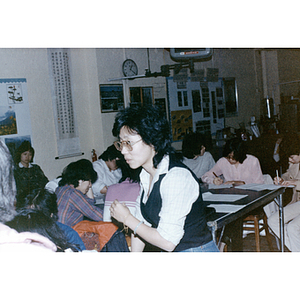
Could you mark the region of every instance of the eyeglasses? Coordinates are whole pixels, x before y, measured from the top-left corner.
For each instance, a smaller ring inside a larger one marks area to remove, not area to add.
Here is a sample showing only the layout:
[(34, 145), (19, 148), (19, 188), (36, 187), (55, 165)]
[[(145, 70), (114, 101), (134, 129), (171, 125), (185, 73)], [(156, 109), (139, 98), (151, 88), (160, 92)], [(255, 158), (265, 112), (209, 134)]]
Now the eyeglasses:
[(127, 151), (132, 151), (133, 149), (133, 145), (134, 145), (140, 141), (143, 139), (141, 139), (135, 142), (125, 141), (120, 142), (122, 141), (116, 141), (114, 142), (114, 146), (115, 146), (117, 150), (122, 151), (122, 150), (125, 144), (125, 147), (129, 150)]

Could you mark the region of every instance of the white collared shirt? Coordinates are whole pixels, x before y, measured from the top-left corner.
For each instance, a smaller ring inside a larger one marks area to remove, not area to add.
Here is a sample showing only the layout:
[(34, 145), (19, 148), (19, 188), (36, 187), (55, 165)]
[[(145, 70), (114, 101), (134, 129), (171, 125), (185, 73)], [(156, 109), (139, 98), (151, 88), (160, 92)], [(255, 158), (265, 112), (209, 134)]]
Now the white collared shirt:
[(95, 198), (99, 199), (103, 199), (105, 198), (105, 194), (101, 194), (100, 191), (106, 186), (110, 186), (110, 185), (118, 183), (122, 176), (122, 172), (120, 168), (110, 171), (104, 160), (100, 159), (94, 162), (93, 163), (93, 167), (94, 169), (97, 173), (98, 177), (97, 182), (93, 183), (92, 188)]
[[(150, 190), (152, 190), (154, 183), (158, 181), (160, 175), (166, 173), (166, 175), (163, 179), (160, 186), (160, 192), (162, 200), (162, 207), (159, 215), (160, 219), (157, 230), (163, 238), (171, 242), (175, 245), (179, 243), (184, 234), (183, 228), (187, 214), (190, 212), (192, 205), (197, 199), (199, 195), (199, 185), (192, 175), (190, 171), (184, 168), (174, 167), (169, 171), (169, 156), (165, 156), (159, 164), (151, 185)], [(141, 191), (136, 203), (136, 217), (140, 220), (142, 220), (149, 225), (144, 219), (141, 214), (140, 205), (140, 200), (143, 189), (144, 191), (143, 203), (146, 203), (148, 199), (149, 183), (150, 175), (143, 169), (140, 174), (141, 186)]]
[[(19, 163), (19, 167), (21, 168), (25, 168), (25, 167), (20, 161)], [(32, 164), (30, 163), (29, 162), (28, 168), (32, 168)]]

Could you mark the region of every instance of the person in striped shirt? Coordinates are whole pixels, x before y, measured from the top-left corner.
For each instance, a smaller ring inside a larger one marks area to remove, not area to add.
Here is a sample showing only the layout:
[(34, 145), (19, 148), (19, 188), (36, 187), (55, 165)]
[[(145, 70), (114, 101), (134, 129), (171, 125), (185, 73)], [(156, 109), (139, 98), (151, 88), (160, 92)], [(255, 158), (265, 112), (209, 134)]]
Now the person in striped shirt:
[(96, 206), (92, 189), (92, 185), (97, 179), (97, 174), (93, 167), (92, 163), (86, 159), (82, 159), (75, 162), (70, 163), (64, 170), (62, 174), (62, 178), (59, 182), (59, 186), (56, 190), (58, 209), (58, 221), (72, 227), (82, 220), (87, 219), (94, 221), (103, 221), (103, 210)]

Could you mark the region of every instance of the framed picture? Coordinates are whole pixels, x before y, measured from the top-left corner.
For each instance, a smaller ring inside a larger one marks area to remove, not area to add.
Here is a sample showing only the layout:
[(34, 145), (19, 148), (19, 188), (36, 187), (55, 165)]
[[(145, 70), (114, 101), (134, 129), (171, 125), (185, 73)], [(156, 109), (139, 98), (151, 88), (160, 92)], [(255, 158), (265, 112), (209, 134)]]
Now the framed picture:
[(101, 112), (103, 113), (112, 112), (116, 112), (123, 109), (124, 108), (124, 104), (123, 85), (121, 84), (111, 84), (107, 85), (100, 85), (100, 92)]

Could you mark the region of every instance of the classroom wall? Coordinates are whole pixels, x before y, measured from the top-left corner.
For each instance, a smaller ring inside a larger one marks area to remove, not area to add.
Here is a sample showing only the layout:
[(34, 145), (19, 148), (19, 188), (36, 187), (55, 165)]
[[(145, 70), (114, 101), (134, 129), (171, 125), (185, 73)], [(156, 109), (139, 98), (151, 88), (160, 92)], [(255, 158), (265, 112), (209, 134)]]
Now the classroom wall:
[[(8, 49), (0, 48), (0, 78), (27, 78), (28, 97), (32, 129), (32, 141), (36, 151), (35, 162), (40, 165), (49, 179), (53, 179), (60, 174), (63, 168), (72, 161), (82, 158), (91, 159), (91, 149), (95, 149), (98, 156), (116, 139), (110, 134), (116, 113), (101, 113), (99, 89), (99, 84), (122, 83), (124, 88), (125, 103), (129, 104), (129, 86), (153, 86), (155, 98), (167, 98), (166, 81), (163, 77), (128, 80), (109, 81), (109, 79), (122, 77), (122, 63), (127, 58), (131, 58), (137, 63), (140, 75), (145, 74), (145, 69), (149, 68), (146, 48), (115, 48), (111, 49), (105, 48), (75, 48), (70, 50), (72, 93), (78, 126), (81, 149), (83, 156), (60, 159), (56, 160), (56, 137), (49, 77), (47, 49), (43, 48), (23, 48)], [(260, 104), (263, 97), (262, 90), (262, 74), (260, 51), (253, 49), (226, 49), (218, 48), (214, 50), (212, 59), (208, 61), (195, 63), (195, 69), (219, 68), (219, 77), (236, 77), (238, 89), (239, 113), (237, 117), (226, 118), (226, 126), (238, 128), (240, 122), (250, 122), (250, 116), (255, 115), (259, 120), (260, 114)], [(164, 64), (174, 64), (167, 50), (160, 48), (149, 48), (150, 72), (160, 72), (160, 66)], [(283, 74), (287, 74), (282, 51), (279, 57), (279, 68), (285, 68)], [(298, 59), (298, 54), (290, 54), (290, 62)], [(285, 79), (289, 76), (282, 75)]]
[(82, 158), (90, 159), (91, 155), (91, 149), (96, 148), (102, 151), (104, 150), (102, 123), (98, 100), (99, 96), (95, 49), (71, 49), (70, 56), (72, 90), (75, 112), (77, 118), (81, 149), (84, 155), (79, 157), (74, 157), (56, 160), (57, 153), (56, 146), (56, 137), (49, 77), (47, 53), (47, 49), (27, 49), (18, 48), (14, 49), (0, 49), (0, 78), (27, 78), (28, 97), (32, 131), (32, 142), (36, 152), (34, 162), (40, 165), (49, 179), (53, 179), (59, 175), (64, 167), (72, 161)]
[(300, 96), (300, 53), (299, 49), (278, 49), (278, 58), (279, 78), (279, 82), (282, 83), (291, 82), (295, 81), (295, 83), (284, 84), (280, 86), (280, 92), (283, 96), (287, 96), (291, 97), (291, 96), (299, 98)]
[[(154, 98), (163, 98), (167, 99), (165, 80), (165, 77), (149, 78), (139, 78), (132, 80), (123, 80), (109, 81), (109, 79), (115, 79), (124, 77), (122, 70), (122, 64), (127, 59), (133, 59), (136, 63), (138, 67), (138, 75), (145, 75), (145, 70), (148, 69), (148, 56), (146, 48), (101, 48), (96, 50), (98, 72), (99, 84), (123, 84), (124, 100), (126, 107), (129, 103), (129, 87), (147, 87), (152, 86), (153, 88)], [(164, 49), (149, 49), (150, 68), (151, 72), (160, 72), (160, 65), (174, 63), (169, 59), (169, 55)], [(104, 134), (103, 138), (106, 146), (110, 145), (115, 139), (111, 133), (116, 113), (102, 113), (103, 130)]]
[[(219, 68), (219, 77), (236, 77), (238, 90), (239, 112), (238, 116), (227, 118), (225, 119), (226, 126), (238, 128), (240, 123), (244, 122), (248, 124), (252, 115), (259, 119), (260, 115), (260, 102), (262, 101), (261, 70), (261, 58), (255, 49), (229, 49), (219, 48), (215, 49), (211, 60), (195, 63), (195, 69)], [(129, 86), (154, 86), (154, 93), (156, 98), (167, 98), (165, 80), (166, 79), (161, 77), (153, 78), (145, 78), (130, 80), (123, 80), (108, 82), (108, 78), (119, 78), (123, 76), (121, 67), (124, 60), (128, 58), (132, 59), (137, 63), (139, 71), (139, 75), (145, 74), (145, 71), (148, 67), (148, 62), (147, 49), (143, 48), (130, 49), (97, 49), (97, 56), (99, 84), (110, 83), (123, 83), (124, 89), (125, 101), (129, 102), (128, 97)], [(150, 48), (149, 53), (151, 72), (160, 72), (160, 66), (164, 64), (176, 64), (171, 58), (168, 51), (161, 48), (160, 49)], [(104, 132), (108, 133), (111, 129), (115, 113), (103, 114), (105, 128)], [(171, 77), (174, 73), (171, 69)]]

